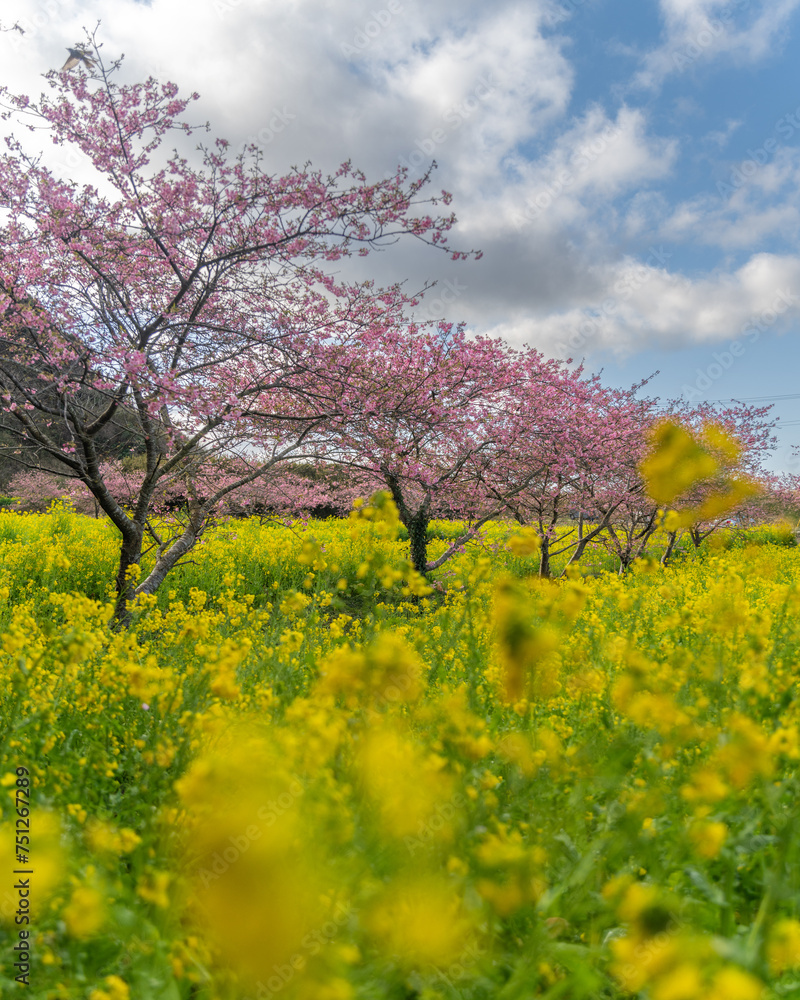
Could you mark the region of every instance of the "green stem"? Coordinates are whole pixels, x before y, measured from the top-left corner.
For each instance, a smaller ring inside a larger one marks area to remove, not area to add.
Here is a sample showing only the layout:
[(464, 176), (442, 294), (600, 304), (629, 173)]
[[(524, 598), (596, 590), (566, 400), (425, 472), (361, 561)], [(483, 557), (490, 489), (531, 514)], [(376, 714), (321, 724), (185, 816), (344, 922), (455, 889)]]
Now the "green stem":
[(734, 929), (734, 900), (735, 878), (735, 856), (732, 854), (728, 862), (725, 878), (724, 890), (725, 902), (721, 908), (720, 923), (720, 934), (724, 937), (731, 937)]

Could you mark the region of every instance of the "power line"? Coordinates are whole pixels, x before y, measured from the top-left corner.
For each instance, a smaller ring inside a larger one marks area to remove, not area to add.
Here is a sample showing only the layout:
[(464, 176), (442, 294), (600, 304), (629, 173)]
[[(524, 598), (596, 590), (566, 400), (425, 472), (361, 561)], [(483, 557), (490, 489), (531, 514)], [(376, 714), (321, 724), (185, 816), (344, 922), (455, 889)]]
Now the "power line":
[(743, 397), (723, 399), (707, 400), (710, 403), (748, 402), (764, 402), (791, 399), (800, 399), (800, 393), (793, 393), (793, 394), (753, 397)]

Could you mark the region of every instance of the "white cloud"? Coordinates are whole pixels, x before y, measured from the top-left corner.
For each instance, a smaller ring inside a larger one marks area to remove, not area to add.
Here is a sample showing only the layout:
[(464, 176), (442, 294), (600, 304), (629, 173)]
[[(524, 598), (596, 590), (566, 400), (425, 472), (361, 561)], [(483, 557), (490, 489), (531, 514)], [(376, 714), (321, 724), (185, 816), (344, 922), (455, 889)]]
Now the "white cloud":
[(728, 120), (725, 124), (725, 129), (711, 130), (703, 137), (703, 141), (714, 146), (718, 150), (725, 148), (733, 135), (744, 123), (740, 120)]
[(532, 322), (519, 315), (492, 332), (520, 342), (529, 341), (560, 356), (579, 356), (609, 349), (622, 356), (647, 348), (674, 349), (694, 343), (720, 343), (746, 335), (747, 329), (760, 324), (780, 330), (800, 316), (800, 256), (754, 254), (743, 266), (732, 272), (721, 271), (694, 280), (670, 272), (665, 263), (657, 262), (658, 247), (645, 264), (627, 258), (601, 269), (602, 292), (560, 313), (551, 312)]
[[(561, 50), (565, 40), (542, 37), (544, 1), (501, 3), (489, 6), (469, 0), (455, 8), (442, 0), (360, 0), (343, 6), (330, 0), (295, 0), (291, 3), (265, 3), (261, 0), (197, 0), (188, 12), (185, 0), (155, 0), (149, 5), (123, 0), (49, 0), (43, 7), (34, 0), (16, 0), (14, 10), (28, 34), (0, 37), (4, 50), (2, 78), (24, 93), (40, 92), (40, 73), (62, 65), (66, 46), (82, 36), (81, 26), (103, 21), (100, 32), (107, 58), (126, 52), (125, 76), (134, 80), (150, 74), (178, 82), (183, 92), (199, 91), (202, 99), (195, 112), (200, 120), (210, 119), (215, 133), (237, 144), (252, 136), (263, 144), (277, 171), (307, 158), (320, 167), (333, 167), (348, 158), (368, 170), (386, 171), (430, 141), (431, 132), (443, 129), (446, 139), (433, 150), (447, 160), (460, 163), (464, 175), (489, 169), (520, 142), (527, 141), (564, 114), (574, 82), (571, 67)], [(269, 124), (279, 110), (292, 124), (269, 137)]]
[(41, 72), (62, 65), (67, 45), (82, 37), (82, 25), (104, 20), (99, 33), (107, 60), (126, 52), (123, 76), (130, 81), (150, 75), (179, 82), (182, 94), (197, 90), (202, 98), (188, 113), (197, 122), (210, 120), (213, 132), (239, 144), (248, 140), (264, 147), (266, 168), (277, 173), (307, 161), (326, 171), (349, 159), (372, 176), (382, 176), (404, 159), (421, 172), (435, 156), (444, 166), (436, 181), (474, 195), (514, 149), (560, 119), (567, 107), (573, 82), (572, 68), (561, 52), (564, 39), (544, 39), (540, 29), (545, 2), (504, 3), (490, 7), (468, 0), (456, 10), (443, 0), (361, 0), (344, 6), (329, 0), (295, 0), (292, 4), (242, 0), (199, 0), (188, 15), (185, 0), (153, 0), (148, 7), (130, 0), (117, 0), (110, 10), (107, 0), (16, 0), (14, 13), (27, 32), (0, 36), (4, 51), (0, 79), (17, 91), (37, 95), (42, 89)]
[(655, 227), (659, 239), (718, 247), (726, 251), (739, 251), (765, 245), (766, 241), (776, 239), (793, 248), (797, 246), (800, 227), (800, 149), (790, 146), (776, 148), (774, 144), (767, 151), (761, 146), (751, 151), (754, 155), (729, 165), (714, 185), (709, 181), (709, 191), (679, 203), (669, 210)]
[(664, 26), (662, 43), (644, 57), (642, 67), (633, 80), (634, 87), (657, 88), (670, 76), (723, 57), (738, 63), (754, 63), (773, 52), (776, 41), (785, 30), (788, 21), (800, 4), (800, 0), (691, 0), (660, 0), (659, 5)]
[(512, 227), (533, 241), (577, 224), (584, 225), (606, 212), (611, 202), (620, 195), (630, 195), (644, 185), (668, 175), (675, 161), (678, 145), (673, 141), (648, 134), (646, 118), (641, 111), (623, 107), (613, 120), (600, 108), (594, 107), (560, 134), (545, 157), (532, 161), (518, 155), (510, 157), (505, 164), (511, 178), (498, 193), (472, 208), (469, 215), (479, 224), (475, 227), (490, 239)]

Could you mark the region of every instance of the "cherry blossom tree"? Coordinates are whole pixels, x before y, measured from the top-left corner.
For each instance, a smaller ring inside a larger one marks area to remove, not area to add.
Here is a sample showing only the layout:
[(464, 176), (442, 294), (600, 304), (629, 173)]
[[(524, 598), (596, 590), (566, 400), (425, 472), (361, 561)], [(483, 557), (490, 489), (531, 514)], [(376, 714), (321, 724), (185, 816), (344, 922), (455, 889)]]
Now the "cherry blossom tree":
[[(762, 506), (756, 498), (769, 487), (772, 477), (764, 470), (764, 462), (777, 443), (774, 434), (775, 420), (770, 417), (772, 405), (760, 407), (734, 402), (720, 408), (707, 403), (689, 403), (674, 400), (669, 406), (670, 418), (702, 440), (718, 464), (718, 471), (696, 483), (674, 500), (678, 509), (698, 511), (697, 519), (687, 526), (688, 534), (696, 548), (715, 531), (741, 513)], [(735, 495), (731, 491), (731, 482), (736, 482)]]
[(738, 520), (745, 526), (768, 521), (789, 520), (796, 534), (800, 528), (800, 478), (796, 474), (784, 473), (780, 474), (766, 473), (759, 477), (760, 492), (747, 501), (738, 512)]
[[(123, 621), (132, 595), (153, 592), (192, 547), (223, 500), (264, 477), (278, 461), (315, 454), (336, 393), (324, 389), (360, 332), (378, 329), (417, 301), (400, 290), (333, 279), (329, 265), (357, 251), (360, 256), (405, 234), (442, 248), (454, 216), (430, 216), (427, 206), (450, 201), (448, 196), (421, 198), (428, 176), (409, 182), (405, 171), (372, 185), (347, 162), (330, 177), (303, 166), (283, 176), (269, 175), (255, 146), (231, 158), (224, 140), (198, 146), (192, 160), (163, 148), (165, 140), (194, 134), (184, 115), (189, 104), (171, 83), (120, 84), (121, 60), (107, 66), (92, 37), (93, 65), (48, 74), (50, 92), (35, 100), (0, 89), (3, 117), (16, 123), (0, 162), (0, 429), (13, 436), (15, 458), (28, 468), (55, 470), (82, 483), (121, 534), (117, 618)], [(123, 495), (97, 447), (100, 435), (115, 425), (134, 430), (143, 466), (133, 499)], [(80, 153), (87, 182), (60, 179), (23, 142), (26, 128)], [(160, 490), (179, 480), (189, 495), (188, 515), (176, 534), (160, 534), (150, 515)], [(198, 478), (213, 456), (238, 457), (239, 471), (198, 492)], [(155, 566), (136, 584), (145, 541), (157, 546)]]
[(40, 512), (48, 510), (52, 504), (59, 502), (67, 503), (81, 514), (97, 514), (98, 509), (96, 504), (78, 480), (43, 470), (36, 469), (19, 472), (11, 478), (7, 488), (15, 506), (11, 509)]
[[(661, 558), (662, 563), (669, 561), (682, 531), (687, 530), (696, 547), (731, 517), (752, 504), (753, 492), (764, 479), (763, 463), (774, 444), (770, 407), (753, 407), (735, 403), (722, 408), (673, 400), (663, 404), (651, 399), (643, 410), (640, 432), (631, 442), (625, 461), (620, 464), (604, 498), (600, 497), (597, 507), (601, 512), (612, 508), (615, 493), (624, 499), (615, 508), (602, 541), (619, 560), (621, 573), (645, 553), (661, 527), (667, 528), (667, 543)], [(704, 474), (693, 466), (691, 456), (682, 456), (676, 451), (668, 479), (669, 497), (650, 495), (641, 471), (653, 449), (652, 431), (663, 421), (681, 429), (704, 443), (706, 458), (710, 459), (711, 471)], [(689, 485), (681, 488), (678, 477), (683, 469)], [(737, 483), (738, 494), (734, 497), (729, 490), (732, 482)], [(664, 512), (680, 512), (680, 517), (664, 518)], [(693, 520), (690, 512), (697, 512)]]
[[(532, 347), (516, 351), (500, 340), (467, 336), (463, 328), (442, 323), (437, 326), (385, 329), (378, 338), (364, 339), (341, 385), (336, 407), (341, 415), (330, 425), (335, 438), (326, 455), (362, 473), (366, 482), (390, 491), (410, 538), (411, 563), (420, 574), (435, 570), (470, 541), (487, 521), (508, 513), (511, 504), (541, 476), (554, 454), (562, 464), (570, 461), (571, 412), (580, 401), (588, 402), (597, 385), (558, 361), (546, 359)], [(466, 521), (465, 530), (437, 559), (428, 559), (427, 536), (431, 518), (446, 516)]]
[[(581, 535), (611, 551), (619, 560), (621, 572), (645, 552), (660, 523), (659, 506), (647, 496), (640, 472), (640, 465), (650, 451), (648, 437), (652, 428), (663, 416), (663, 408), (657, 399), (646, 397), (638, 398), (637, 393), (641, 386), (635, 386), (627, 393), (621, 393), (618, 398), (617, 426), (622, 422), (617, 438), (619, 446), (611, 458), (587, 471), (581, 482), (581, 512), (592, 527)], [(578, 545), (571, 561), (581, 554)], [(673, 546), (677, 536), (672, 537)]]
[(625, 390), (603, 387), (597, 377), (579, 380), (564, 410), (561, 421), (526, 444), (517, 461), (526, 465), (532, 462), (539, 471), (526, 489), (507, 504), (518, 523), (534, 526), (540, 541), (540, 576), (550, 577), (552, 558), (569, 553), (565, 568), (580, 560), (589, 546), (608, 530), (617, 511), (628, 499), (630, 490), (640, 490), (640, 480), (629, 483), (627, 474), (631, 466), (631, 454), (637, 452), (647, 423), (647, 415), (653, 404), (652, 400), (637, 398), (646, 381)]

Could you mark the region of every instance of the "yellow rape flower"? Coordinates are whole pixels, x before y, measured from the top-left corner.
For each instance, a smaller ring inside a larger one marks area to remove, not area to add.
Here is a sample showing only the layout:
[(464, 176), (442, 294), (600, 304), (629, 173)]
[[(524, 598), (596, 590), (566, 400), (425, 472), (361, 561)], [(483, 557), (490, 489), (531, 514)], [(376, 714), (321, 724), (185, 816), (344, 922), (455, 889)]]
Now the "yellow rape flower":
[(137, 895), (146, 901), (162, 909), (167, 909), (170, 904), (167, 889), (173, 879), (168, 872), (154, 871), (145, 874), (137, 886)]
[(368, 802), (375, 806), (377, 819), (384, 835), (397, 838), (407, 838), (409, 845), (448, 842), (452, 839), (454, 822), (458, 814), (458, 802), (453, 779), (441, 771), (437, 759), (423, 753), (419, 746), (395, 729), (377, 726), (367, 732), (359, 758), (359, 768)]
[(696, 482), (713, 476), (719, 468), (719, 463), (707, 450), (703, 448), (685, 428), (668, 421), (663, 421), (654, 428), (651, 435), (652, 454), (641, 463), (640, 470), (648, 495), (658, 503), (669, 504)]
[(704, 996), (704, 988), (700, 972), (696, 964), (689, 962), (683, 962), (658, 979), (652, 988), (652, 1000), (701, 1000)]
[(322, 901), (323, 894), (332, 900), (336, 892), (324, 865), (326, 838), (316, 829), (314, 817), (305, 810), (304, 784), (286, 770), (286, 756), (265, 736), (241, 726), (228, 732), (212, 755), (199, 759), (175, 786), (188, 812), (186, 845), (192, 870), (192, 916), (245, 980), (264, 980), (301, 951), (304, 937), (325, 922), (330, 907)]
[(98, 853), (121, 854), (131, 853), (141, 842), (141, 838), (131, 828), (125, 828), (118, 830), (109, 824), (93, 818), (87, 825), (85, 836), (90, 849)]
[(82, 940), (87, 939), (97, 934), (103, 925), (105, 918), (105, 905), (103, 895), (95, 888), (88, 886), (80, 886), (74, 890), (70, 899), (62, 914), (68, 932), (72, 937)]
[(711, 989), (706, 991), (704, 1000), (745, 1000), (763, 1000), (764, 994), (764, 987), (760, 980), (749, 973), (736, 967), (730, 966), (719, 971), (712, 980)]
[(510, 537), (507, 544), (509, 549), (513, 555), (523, 558), (538, 554), (541, 549), (541, 539), (535, 529), (527, 527), (521, 530), (516, 534)]
[(726, 824), (719, 822), (696, 822), (691, 827), (689, 833), (690, 838), (698, 854), (703, 858), (712, 859), (718, 856), (727, 838), (728, 830)]
[[(698, 438), (685, 428), (671, 421), (663, 421), (654, 428), (650, 436), (652, 452), (641, 464), (640, 470), (648, 495), (661, 504), (668, 505), (696, 484), (710, 480), (736, 463), (740, 450), (738, 444), (723, 428), (713, 425), (707, 426)], [(667, 519), (668, 530), (717, 517), (737, 506), (741, 501), (757, 492), (756, 487), (746, 479), (726, 477), (695, 509), (688, 509)]]
[(325, 659), (320, 666), (320, 677), (314, 688), (316, 696), (343, 696), (347, 705), (353, 708), (361, 702), (369, 702), (372, 708), (416, 701), (422, 693), (424, 666), (416, 651), (400, 636), (382, 633), (366, 650), (338, 649)]
[(449, 883), (434, 875), (414, 877), (402, 877), (389, 886), (372, 907), (366, 918), (366, 926), (375, 943), (387, 956), (410, 968), (428, 966), (442, 967), (454, 962), (464, 950), (474, 933), (474, 923), (467, 911), (461, 897)]
[(676, 935), (660, 934), (649, 939), (634, 933), (611, 941), (610, 948), (613, 958), (610, 970), (615, 979), (626, 992), (637, 993), (649, 983), (672, 969), (676, 962), (681, 956), (681, 943)]
[(373, 494), (367, 503), (362, 499), (355, 500), (350, 515), (350, 519), (355, 522), (364, 521), (374, 524), (379, 535), (388, 538), (395, 538), (400, 524), (399, 512), (390, 492), (382, 489)]
[[(30, 826), (32, 844), (22, 846), (20, 853), (29, 858), (29, 863), (18, 862), (17, 839), (27, 835), (24, 829), (16, 829), (13, 823), (0, 824), (0, 871), (9, 873), (18, 868), (34, 868), (34, 875), (30, 876), (32, 891), (28, 900), (31, 924), (35, 924), (39, 918), (47, 901), (63, 878), (65, 869), (65, 858), (61, 843), (61, 828), (58, 819), (53, 813), (35, 809), (31, 811)], [(0, 923), (14, 924), (15, 907), (0, 905)]]
[(516, 702), (529, 692), (539, 697), (548, 698), (557, 692), (560, 686), (557, 677), (558, 669), (550, 656), (558, 646), (559, 637), (551, 626), (534, 624), (534, 611), (531, 602), (516, 582), (507, 579), (498, 585), (495, 595), (495, 615), (497, 648), (503, 671), (504, 694), (507, 701)]
[(715, 803), (725, 799), (730, 792), (730, 788), (713, 768), (701, 767), (694, 774), (690, 783), (685, 785), (681, 789), (682, 796), (690, 802), (700, 802)]
[(89, 1000), (130, 1000), (130, 989), (127, 983), (117, 975), (111, 975), (106, 977), (104, 981), (106, 988), (102, 990), (93, 990), (89, 995)]
[(766, 948), (767, 957), (771, 971), (776, 975), (780, 975), (788, 970), (800, 968), (800, 921), (793, 919), (783, 919), (776, 922), (770, 931)]

